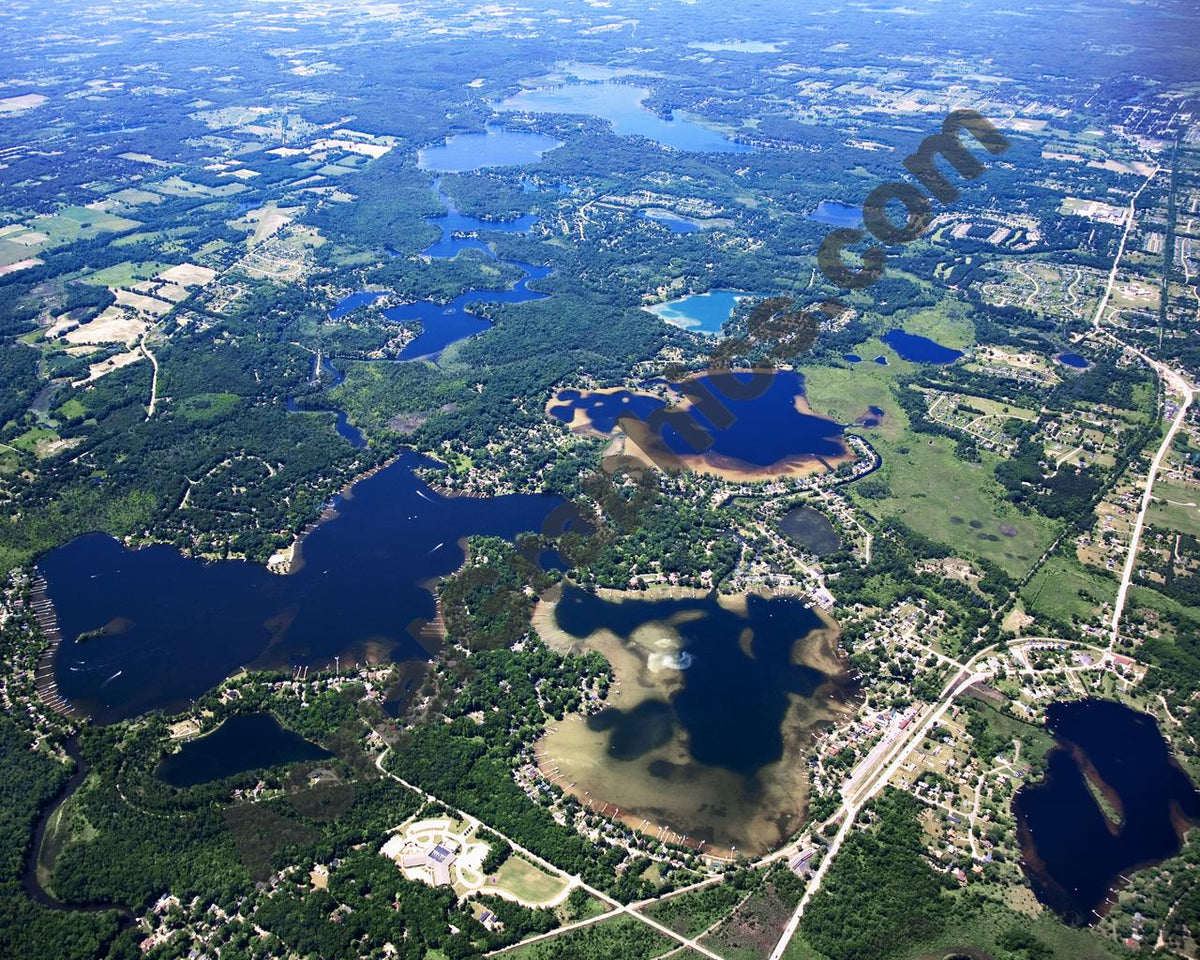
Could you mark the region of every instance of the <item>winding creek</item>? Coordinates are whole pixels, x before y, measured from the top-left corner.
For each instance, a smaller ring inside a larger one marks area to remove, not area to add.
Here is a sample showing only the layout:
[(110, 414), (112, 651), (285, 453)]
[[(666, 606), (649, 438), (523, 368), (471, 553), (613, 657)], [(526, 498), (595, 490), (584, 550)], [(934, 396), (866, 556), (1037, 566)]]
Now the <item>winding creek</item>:
[(50, 822), (85, 779), (90, 769), (79, 749), (77, 738), (73, 736), (62, 743), (63, 749), (75, 764), (75, 771), (64, 784), (42, 813), (37, 822), (22, 876), (22, 885), (28, 896), (43, 907), (59, 911), (99, 913), (112, 911), (118, 913), (120, 928), (131, 925), (134, 919), (132, 913), (125, 907), (114, 904), (93, 903), (83, 904), (67, 904), (54, 897), (42, 884), (38, 869), (46, 831)]

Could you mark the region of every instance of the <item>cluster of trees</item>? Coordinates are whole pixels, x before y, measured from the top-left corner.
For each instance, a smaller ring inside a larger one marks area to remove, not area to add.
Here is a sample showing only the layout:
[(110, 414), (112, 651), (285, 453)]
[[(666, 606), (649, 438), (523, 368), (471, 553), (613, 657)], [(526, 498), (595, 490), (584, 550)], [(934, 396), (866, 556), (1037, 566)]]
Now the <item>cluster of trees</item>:
[(600, 887), (613, 886), (618, 866), (629, 854), (617, 846), (600, 851), (570, 827), (558, 824), (547, 809), (531, 800), (512, 778), (512, 766), (520, 752), (543, 732), (547, 715), (562, 717), (566, 711), (579, 709), (585, 688), (602, 695), (611, 679), (611, 667), (601, 655), (592, 653), (584, 657), (558, 655), (532, 635), (519, 649), (487, 650), (443, 666), (450, 673), (438, 681), (440, 686), (457, 691), (452, 700), (442, 705), (442, 715), (450, 722), (422, 724), (407, 732), (387, 759), (391, 769), (401, 777), (486, 822), (540, 856)]
[(503, 649), (510, 646), (528, 631), (536, 596), (545, 591), (558, 577), (543, 570), (519, 549), (499, 538), (476, 537), (470, 540), (468, 561), (460, 571), (439, 585), (441, 608), (449, 637), (474, 651)]
[(871, 829), (855, 831), (845, 840), (820, 889), (810, 901), (799, 931), (804, 940), (831, 960), (883, 960), (931, 939), (944, 927), (951, 907), (944, 893), (950, 885), (947, 877), (932, 869), (925, 857), (925, 844), (917, 817), (919, 800), (890, 788), (870, 808)]
[(32, 851), (34, 827), (40, 813), (62, 789), (71, 771), (41, 749), (31, 751), (29, 733), (7, 716), (0, 716), (0, 956), (45, 960), (76, 958), (80, 960), (102, 956), (119, 929), (116, 911), (85, 913), (55, 911), (31, 901), (22, 885), (22, 876)]

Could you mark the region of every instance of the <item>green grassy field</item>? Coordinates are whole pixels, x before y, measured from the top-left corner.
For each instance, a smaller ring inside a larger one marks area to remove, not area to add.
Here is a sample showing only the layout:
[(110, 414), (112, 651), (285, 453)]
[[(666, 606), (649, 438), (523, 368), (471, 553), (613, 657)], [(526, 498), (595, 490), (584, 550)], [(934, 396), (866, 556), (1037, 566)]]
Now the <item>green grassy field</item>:
[(34, 427), (12, 440), (11, 445), (20, 450), (27, 453), (36, 453), (37, 446), (40, 442), (58, 440), (59, 436), (55, 431), (44, 427)]
[[(904, 316), (902, 321), (897, 321), (896, 326), (902, 326), (906, 332), (929, 338), (944, 346), (963, 351), (975, 343), (974, 325), (966, 317), (962, 305), (947, 299), (934, 306)], [(893, 358), (889, 349), (889, 361)]]
[(171, 264), (154, 261), (146, 262), (123, 262), (94, 272), (80, 278), (82, 282), (92, 285), (119, 288), (132, 286), (142, 281), (151, 279)]
[(868, 406), (877, 406), (885, 410), (886, 414), (880, 426), (861, 432), (870, 439), (881, 436), (897, 439), (905, 432), (906, 420), (893, 415), (897, 405), (890, 389), (895, 370), (868, 362), (844, 368), (822, 366), (804, 370), (806, 395), (814, 412), (830, 417), (845, 425), (867, 412)]
[(184, 419), (195, 421), (210, 420), (227, 413), (235, 407), (240, 399), (236, 394), (228, 393), (200, 394), (186, 398), (175, 405), (174, 409)]
[(1200, 502), (1200, 491), (1195, 488), (1177, 485), (1159, 480), (1154, 485), (1154, 499), (1147, 511), (1147, 523), (1157, 527), (1162, 527), (1200, 537), (1200, 510), (1197, 506)]
[[(884, 366), (865, 361), (847, 368), (816, 367), (806, 372), (807, 397), (814, 411), (847, 423), (864, 412), (869, 404), (881, 407), (886, 414), (880, 427), (860, 429), (880, 454), (884, 463), (877, 475), (891, 487), (889, 496), (875, 500), (856, 496), (854, 483), (846, 488), (855, 502), (877, 517), (898, 517), (918, 532), (946, 544), (966, 555), (974, 554), (993, 561), (1011, 575), (1022, 575), (1052, 542), (1058, 525), (1040, 516), (1022, 514), (1007, 502), (1006, 493), (992, 475), (996, 459), (985, 453), (982, 463), (970, 463), (957, 457), (953, 439), (914, 433), (890, 390), (895, 374), (914, 366), (901, 361)], [(947, 329), (929, 329), (941, 337), (940, 342), (950, 342), (949, 329), (960, 329), (960, 322), (948, 317), (940, 319)], [(886, 349), (877, 341), (856, 349), (868, 359), (874, 346)]]
[(1096, 571), (1088, 570), (1074, 558), (1056, 555), (1048, 559), (1021, 591), (1028, 612), (1035, 617), (1042, 615), (1069, 622), (1073, 616), (1085, 619), (1092, 617), (1103, 603), (1114, 602), (1118, 584)]
[(875, 445), (884, 462), (879, 474), (890, 486), (890, 496), (875, 500), (854, 497), (857, 503), (876, 515), (898, 517), (919, 533), (937, 540), (966, 555), (975, 554), (994, 562), (1011, 575), (1022, 576), (1053, 541), (1058, 526), (1046, 518), (1023, 514), (1004, 499), (1004, 492), (991, 473), (996, 461), (986, 454), (982, 463), (966, 462), (956, 455), (954, 442), (947, 438), (913, 434), (897, 442), (881, 442)]
[(86, 408), (76, 397), (71, 397), (59, 407), (59, 413), (64, 417), (71, 419), (77, 417), (83, 417), (87, 412)]
[(81, 237), (89, 237), (101, 232), (121, 232), (133, 229), (143, 225), (137, 221), (79, 206), (69, 206), (51, 217), (39, 218), (30, 223), (32, 228), (49, 236), (51, 244), (58, 244), (72, 241)]

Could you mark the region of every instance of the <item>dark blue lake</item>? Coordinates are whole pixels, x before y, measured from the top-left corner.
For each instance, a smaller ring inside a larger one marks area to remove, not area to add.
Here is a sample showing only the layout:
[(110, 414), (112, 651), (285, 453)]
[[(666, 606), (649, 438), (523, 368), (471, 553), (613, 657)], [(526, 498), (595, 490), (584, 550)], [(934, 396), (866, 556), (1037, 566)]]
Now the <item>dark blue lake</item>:
[[(677, 455), (705, 454), (718, 465), (764, 468), (801, 458), (834, 459), (848, 454), (842, 438), (845, 428), (832, 420), (809, 413), (804, 401), (804, 377), (793, 371), (775, 371), (765, 390), (755, 390), (752, 398), (736, 399), (746, 394), (744, 376), (728, 373), (702, 376), (672, 386), (676, 406), (688, 400), (693, 420), (711, 440), (710, 448), (696, 447), (673, 426), (664, 426), (656, 437)], [(551, 415), (569, 424), (581, 411), (594, 429), (608, 434), (617, 424), (617, 419), (626, 415), (643, 421), (665, 405), (664, 401), (651, 395), (627, 391), (609, 393), (562, 390), (548, 409)], [(725, 409), (724, 414), (711, 405), (711, 399)], [(625, 424), (628, 433), (636, 424)], [(719, 461), (737, 461), (726, 465)]]
[(874, 358), (873, 362), (880, 365), (888, 365), (888, 361), (886, 357), (881, 355)]
[(942, 346), (932, 339), (909, 333), (899, 329), (893, 329), (880, 339), (889, 346), (904, 360), (917, 363), (940, 364), (948, 364), (962, 357), (963, 352)]
[(240, 714), (229, 717), (210, 733), (186, 743), (179, 751), (163, 759), (156, 776), (173, 787), (185, 788), (229, 777), (244, 772), (281, 766), (302, 761), (312, 761), (330, 758), (332, 754), (315, 744), (284, 728), (269, 714)]
[[(1153, 717), (1107, 699), (1052, 703), (1047, 712), (1047, 726), (1059, 744), (1049, 755), (1045, 779), (1022, 788), (1013, 800), (1025, 871), (1038, 898), (1071, 924), (1091, 924), (1124, 874), (1179, 853), (1183, 829), (1200, 820), (1200, 794), (1172, 757)], [(1089, 779), (1116, 812), (1119, 822), (1109, 819), (1088, 786)]]
[(1059, 355), (1057, 359), (1062, 363), (1076, 369), (1087, 369), (1089, 363), (1086, 358), (1078, 354), (1070, 353), (1064, 353)]
[[(344, 664), (377, 659), (426, 659), (429, 654), (407, 630), (415, 618), (433, 618), (435, 602), (423, 583), (456, 570), (465, 557), (457, 541), (475, 533), (511, 538), (520, 532), (538, 530), (557, 500), (544, 496), (509, 496), (494, 498), (445, 498), (430, 489), (411, 472), (422, 460), (406, 452), (395, 464), (355, 484), (349, 493), (334, 499), (337, 517), (317, 527), (303, 543), (300, 568), (288, 576), (278, 576), (257, 565), (236, 561), (205, 562), (187, 557), (163, 544), (132, 551), (104, 534), (87, 534), (48, 554), (38, 563), (56, 607), (63, 639), (54, 668), (60, 692), (80, 709), (106, 722), (156, 708), (179, 708), (243, 665), (275, 667), (303, 664), (331, 667), (336, 654)], [(102, 629), (106, 633), (77, 644), (77, 635)]]
[(856, 228), (861, 227), (863, 222), (862, 211), (860, 207), (836, 201), (823, 200), (809, 216), (813, 220), (825, 224), (837, 227)]
[(418, 165), (420, 169), (442, 172), (467, 172), (493, 167), (524, 165), (538, 161), (543, 154), (561, 145), (561, 141), (540, 134), (490, 127), (483, 133), (461, 134), (447, 138), (442, 145), (424, 148), (418, 152)]
[(843, 357), (844, 360), (850, 363), (855, 364), (862, 362), (862, 357), (858, 355), (852, 354), (844, 354)]
[(617, 135), (624, 136), (636, 135), (673, 149), (692, 151), (741, 153), (752, 151), (752, 147), (730, 139), (723, 134), (677, 111), (672, 113), (671, 119), (663, 119), (644, 107), (643, 102), (651, 92), (646, 88), (613, 81), (595, 83), (568, 83), (525, 90), (499, 103), (496, 108), (501, 111), (537, 114), (575, 114), (592, 116), (608, 121)]

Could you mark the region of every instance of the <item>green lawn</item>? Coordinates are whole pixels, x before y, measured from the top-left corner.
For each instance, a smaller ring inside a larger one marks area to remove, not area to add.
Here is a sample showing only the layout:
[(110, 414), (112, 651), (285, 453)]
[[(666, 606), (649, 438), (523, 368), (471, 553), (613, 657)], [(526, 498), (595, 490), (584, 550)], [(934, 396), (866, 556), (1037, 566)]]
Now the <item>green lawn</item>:
[(564, 889), (565, 883), (561, 878), (553, 876), (518, 855), (511, 855), (496, 873), (496, 885), (511, 891), (517, 897), (532, 902), (542, 902), (552, 899)]

